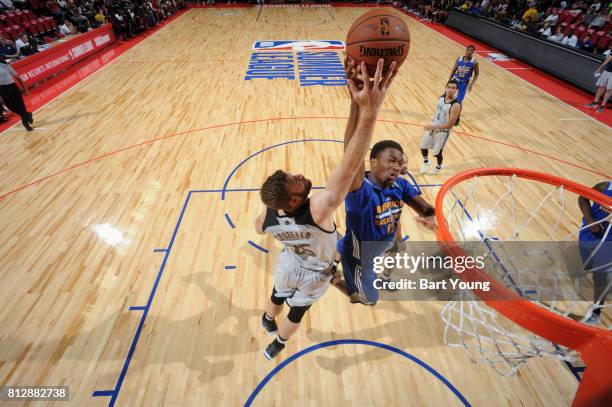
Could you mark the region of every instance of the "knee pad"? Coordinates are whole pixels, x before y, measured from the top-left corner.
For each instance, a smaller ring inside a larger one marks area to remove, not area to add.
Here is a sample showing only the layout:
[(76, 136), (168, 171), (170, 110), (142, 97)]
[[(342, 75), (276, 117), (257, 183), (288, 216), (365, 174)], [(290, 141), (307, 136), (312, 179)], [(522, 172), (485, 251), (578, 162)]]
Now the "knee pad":
[(291, 322), (298, 324), (300, 323), (303, 317), (310, 307), (310, 305), (306, 306), (301, 306), (291, 307), (287, 317)]
[(286, 298), (276, 296), (277, 292), (275, 288), (274, 287), (271, 296), (271, 300), (273, 304), (277, 305), (281, 305), (285, 302)]

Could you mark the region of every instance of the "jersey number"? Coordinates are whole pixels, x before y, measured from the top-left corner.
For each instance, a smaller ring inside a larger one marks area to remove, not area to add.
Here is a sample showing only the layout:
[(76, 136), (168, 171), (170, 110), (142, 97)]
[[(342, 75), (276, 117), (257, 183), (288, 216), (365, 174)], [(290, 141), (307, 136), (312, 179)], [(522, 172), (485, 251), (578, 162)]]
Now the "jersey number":
[(306, 256), (315, 257), (314, 253), (310, 248), (308, 244), (304, 244), (300, 245), (292, 245), (296, 254), (297, 255), (301, 257)]

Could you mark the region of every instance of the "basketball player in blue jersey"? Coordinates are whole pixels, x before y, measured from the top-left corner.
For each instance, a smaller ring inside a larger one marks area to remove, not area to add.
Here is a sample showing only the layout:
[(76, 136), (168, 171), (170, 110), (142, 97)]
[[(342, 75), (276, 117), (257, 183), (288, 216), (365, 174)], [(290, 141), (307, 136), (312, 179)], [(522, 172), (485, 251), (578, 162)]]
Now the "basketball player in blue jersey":
[[(612, 286), (612, 229), (610, 221), (610, 208), (604, 208), (598, 203), (592, 203), (584, 197), (579, 197), (578, 201), (580, 209), (583, 215), (582, 226), (579, 236), (580, 251), (583, 263), (587, 263), (584, 271), (592, 271), (594, 290), (594, 300), (595, 306), (591, 313), (585, 316), (584, 322), (594, 325), (598, 324), (601, 318), (602, 307)], [(592, 188), (612, 198), (612, 181), (598, 183)]]
[[(373, 269), (374, 258), (381, 255), (393, 247), (395, 240), (403, 206), (407, 205), (418, 213), (417, 221), (431, 229), (435, 228), (434, 208), (420, 196), (420, 191), (405, 179), (399, 176), (404, 166), (404, 153), (401, 145), (394, 141), (387, 140), (375, 143), (370, 154), (370, 171), (366, 173), (364, 162), (360, 163), (361, 168), (351, 185), (350, 191), (345, 200), (347, 233), (338, 243), (346, 287), (351, 302), (374, 306), (380, 296), (374, 284), (377, 277)], [(360, 107), (353, 104), (351, 110), (344, 140), (346, 146), (355, 135), (355, 125), (363, 113)], [(382, 280), (390, 278), (383, 274)]]
[[(351, 111), (360, 111), (359, 117), (353, 117), (349, 121), (352, 137), (346, 142), (342, 162), (332, 173), (324, 189), (315, 193), (309, 198), (312, 182), (301, 175), (295, 175), (279, 170), (265, 180), (260, 192), (262, 201), (267, 207), (257, 219), (255, 225), (257, 233), (270, 235), (282, 243), (284, 248), (279, 257), (276, 270), (274, 287), (262, 317), (262, 325), (269, 334), (278, 334), (275, 340), (270, 343), (264, 351), (265, 358), (272, 360), (284, 349), (286, 341), (296, 332), (303, 317), (312, 304), (325, 293), (333, 278), (333, 263), (336, 255), (337, 233), (333, 218), (334, 212), (341, 204), (352, 186), (357, 175), (363, 176), (363, 162), (371, 141), (377, 116), (388, 89), (395, 75), (395, 61), (383, 77), (383, 60), (379, 59), (374, 79), (370, 82), (365, 63), (360, 64), (361, 81), (354, 76), (354, 63), (347, 68), (347, 81), (351, 98)], [(291, 309), (278, 327), (275, 319), (281, 312), (285, 301)]]
[(462, 103), (467, 93), (471, 91), (479, 75), (479, 66), (474, 56), (475, 48), (473, 45), (469, 45), (466, 49), (465, 55), (457, 59), (448, 80), (455, 79), (458, 83), (458, 87), (457, 100)]

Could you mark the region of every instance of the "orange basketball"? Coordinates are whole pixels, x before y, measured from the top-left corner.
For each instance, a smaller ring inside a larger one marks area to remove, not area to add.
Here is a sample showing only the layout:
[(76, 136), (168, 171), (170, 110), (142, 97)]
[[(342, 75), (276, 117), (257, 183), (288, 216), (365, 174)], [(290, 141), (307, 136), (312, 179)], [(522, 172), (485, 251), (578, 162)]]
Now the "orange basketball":
[(400, 16), (387, 9), (375, 9), (364, 14), (358, 18), (348, 31), (346, 42), (346, 50), (349, 60), (366, 63), (370, 76), (374, 75), (378, 59), (383, 58), (385, 62), (384, 67), (384, 72), (391, 63), (396, 60), (397, 68), (404, 62), (408, 54), (410, 46), (410, 33), (406, 24)]

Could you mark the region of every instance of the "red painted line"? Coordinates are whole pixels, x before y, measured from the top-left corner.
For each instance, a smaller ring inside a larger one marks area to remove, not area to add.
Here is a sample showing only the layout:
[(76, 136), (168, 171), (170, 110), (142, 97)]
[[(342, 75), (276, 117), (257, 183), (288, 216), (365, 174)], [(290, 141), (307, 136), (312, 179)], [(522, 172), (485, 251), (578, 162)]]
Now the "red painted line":
[[(303, 117), (286, 117), (259, 119), (242, 121), (209, 126), (185, 131), (158, 137), (118, 149), (70, 166), (18, 187), (0, 195), (0, 200), (16, 193), (31, 186), (35, 185), (56, 176), (86, 165), (117, 154), (122, 152), (176, 137), (207, 130), (231, 126), (264, 122), (268, 122), (288, 120), (310, 120), (314, 119), (335, 120), (347, 120), (347, 117), (331, 116), (305, 116)], [(611, 178), (611, 176), (583, 166), (579, 164), (574, 163), (549, 155), (545, 154), (509, 143), (474, 135), (463, 131), (456, 131), (453, 133), (473, 138), (506, 146), (515, 149), (551, 159), (607, 178)], [(380, 119), (379, 122), (424, 127), (424, 124), (401, 121)]]
[[(524, 62), (516, 60), (510, 61), (490, 61), (502, 68), (515, 67), (534, 68), (532, 69), (505, 69), (510, 73), (530, 83), (540, 89), (553, 96), (586, 115), (612, 128), (612, 110), (608, 109), (601, 113), (596, 113), (595, 110), (584, 107), (585, 104), (593, 101), (594, 95), (540, 70)], [(502, 52), (479, 41), (465, 35), (447, 26), (427, 22), (404, 10), (398, 9), (406, 15), (419, 23), (428, 27), (449, 39), (465, 47), (473, 43), (478, 49), (478, 54), (485, 54), (490, 52), (503, 54)]]

